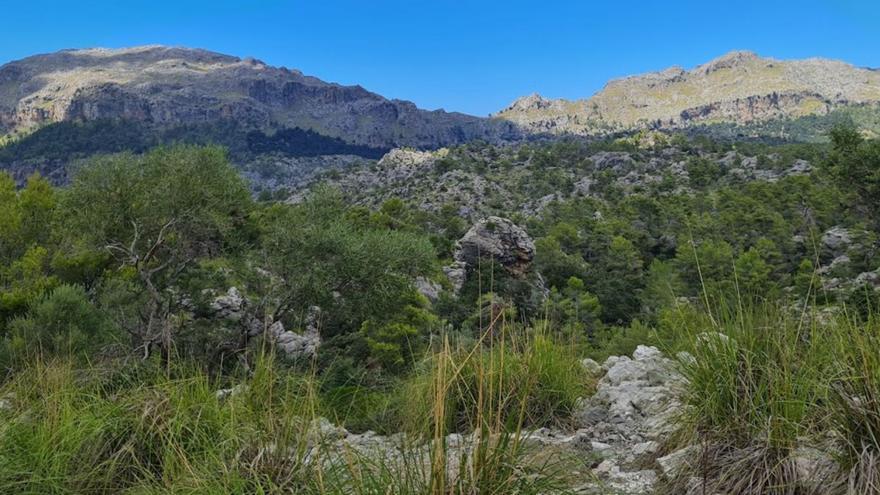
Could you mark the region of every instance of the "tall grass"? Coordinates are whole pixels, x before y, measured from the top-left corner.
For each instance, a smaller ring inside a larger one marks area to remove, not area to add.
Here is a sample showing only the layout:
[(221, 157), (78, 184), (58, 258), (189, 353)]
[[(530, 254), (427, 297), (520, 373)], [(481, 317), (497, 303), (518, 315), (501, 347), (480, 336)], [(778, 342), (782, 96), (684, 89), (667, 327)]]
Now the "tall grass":
[(404, 409), (412, 412), (407, 417), (417, 422), (403, 425), (410, 432), (441, 431), (445, 433), (471, 431), (476, 429), (515, 430), (523, 427), (562, 426), (575, 406), (578, 398), (589, 394), (589, 380), (575, 353), (574, 349), (557, 343), (539, 330), (535, 333), (516, 333), (505, 330), (498, 339), (494, 339), (485, 346), (465, 347), (447, 339), (442, 342), (439, 350), (428, 357), (413, 376), (403, 385)]
[(521, 432), (525, 426), (558, 423), (584, 391), (585, 382), (578, 361), (567, 349), (538, 334), (513, 338), (506, 329), (494, 342), (484, 340), (469, 347), (455, 346), (447, 339), (406, 382), (402, 390), (385, 400), (398, 426), (407, 426), (408, 435), (398, 436), (393, 449), (376, 451), (340, 443), (313, 426), (319, 417), (333, 415), (322, 395), (320, 378), (313, 373), (284, 372), (268, 355), (258, 360), (251, 376), (232, 392), (220, 398), (221, 383), (196, 367), (182, 364), (170, 369), (79, 369), (69, 361), (37, 362), (19, 372), (0, 388), (5, 407), (0, 409), (0, 492), (31, 494), (211, 493), (404, 494), (431, 493), (541, 493), (565, 491), (561, 461), (534, 456)]
[(841, 483), (847, 494), (880, 494), (880, 322), (872, 318), (864, 325), (845, 318), (838, 326), (835, 335), (835, 355), (839, 357), (838, 371), (831, 383), (831, 393), (828, 403), (830, 422), (839, 439), (838, 461), (841, 466)]
[[(2, 389), (13, 405), (0, 422), (0, 485), (13, 493), (119, 493), (136, 488), (151, 491), (203, 490), (236, 493), (270, 492), (297, 479), (307, 481), (313, 474), (300, 462), (308, 446), (304, 441), (307, 424), (300, 418), (313, 407), (309, 381), (294, 377), (284, 379), (259, 371), (245, 392), (226, 400), (218, 400), (216, 383), (195, 369), (178, 369), (176, 379), (157, 372), (144, 382), (117, 383), (101, 379), (98, 369), (79, 373), (68, 361), (33, 365), (18, 375)], [(269, 370), (270, 365), (261, 365), (258, 370)]]
[[(678, 443), (701, 446), (699, 459), (692, 459), (680, 478), (671, 484), (673, 493), (691, 476), (702, 478), (709, 493), (776, 494), (827, 493), (867, 494), (879, 493), (877, 455), (880, 451), (880, 335), (875, 324), (841, 319), (826, 321), (768, 303), (732, 307), (717, 306), (712, 315), (683, 306), (667, 317), (666, 326), (679, 334), (680, 347), (688, 352), (681, 359), (681, 369), (688, 383)], [(835, 462), (818, 462), (805, 469), (805, 449), (818, 449)]]
[[(548, 461), (534, 454), (522, 432), (528, 427), (558, 425), (570, 416), (577, 400), (588, 392), (588, 380), (572, 348), (556, 343), (540, 329), (527, 329), (500, 324), (498, 328), (485, 330), (476, 344), (467, 345), (445, 338), (401, 389), (403, 396), (401, 408), (408, 412), (401, 426), (413, 436), (429, 439), (431, 446), (429, 492), (434, 493), (543, 493), (563, 491), (566, 478), (558, 471), (571, 468), (568, 459)], [(449, 438), (460, 438), (455, 445), (448, 445)]]

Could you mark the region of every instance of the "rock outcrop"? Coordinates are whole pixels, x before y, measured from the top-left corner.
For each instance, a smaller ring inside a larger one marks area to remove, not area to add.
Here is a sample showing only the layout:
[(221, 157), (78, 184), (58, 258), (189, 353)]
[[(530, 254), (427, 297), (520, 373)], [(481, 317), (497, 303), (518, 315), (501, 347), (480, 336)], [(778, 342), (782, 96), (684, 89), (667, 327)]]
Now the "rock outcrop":
[[(662, 443), (675, 429), (674, 421), (681, 410), (680, 396), (686, 383), (673, 360), (666, 358), (656, 347), (638, 346), (632, 356), (611, 356), (601, 365), (604, 375), (599, 381), (594, 395), (583, 401), (576, 415), (577, 424), (589, 439), (593, 450), (603, 459), (595, 470), (605, 489), (610, 489), (612, 493), (637, 494), (651, 493), (660, 476), (656, 469), (644, 468), (660, 449)], [(601, 373), (596, 362), (587, 361), (584, 366), (593, 373)]]
[[(578, 458), (588, 461), (592, 468), (569, 476), (576, 493), (638, 495), (653, 493), (660, 479), (665, 476), (672, 476), (677, 469), (697, 456), (693, 450), (683, 450), (651, 463), (672, 427), (670, 422), (681, 408), (677, 398), (684, 380), (676, 370), (674, 362), (664, 357), (656, 348), (639, 346), (632, 356), (611, 357), (603, 365), (585, 360), (585, 365), (593, 373), (605, 375), (599, 380), (595, 396), (583, 401), (575, 422), (576, 430), (541, 428), (522, 432), (521, 438), (527, 454), (539, 459), (549, 455)], [(307, 436), (315, 445), (302, 462), (345, 463), (352, 452), (377, 461), (377, 465), (403, 469), (406, 462), (408, 469), (430, 469), (432, 452), (437, 448), (433, 442), (409, 438), (402, 433), (386, 436), (372, 432), (354, 433), (319, 417), (309, 425)], [(444, 438), (444, 447), (448, 480), (455, 480), (462, 461), (469, 462), (481, 438), (479, 432), (450, 434)], [(218, 399), (233, 397), (244, 389), (239, 387), (218, 391)]]
[(508, 219), (495, 216), (491, 216), (475, 223), (457, 242), (452, 264), (443, 268), (444, 272), (452, 285), (454, 292), (458, 292), (466, 281), (469, 273), (479, 268), (481, 259), (493, 260), (498, 263), (512, 276), (522, 278), (529, 272), (535, 255), (535, 245), (530, 236), (521, 228)]
[(282, 322), (277, 321), (270, 325), (267, 331), (275, 345), (290, 359), (309, 359), (315, 357), (321, 342), (319, 330), (320, 310), (317, 306), (312, 306), (307, 317), (305, 332), (299, 333), (285, 330)]
[(535, 246), (533, 241), (525, 231), (508, 219), (492, 216), (478, 222), (458, 241), (454, 259), (472, 269), (477, 266), (480, 258), (490, 258), (496, 261), (512, 274), (518, 276), (522, 276), (530, 269), (535, 253)]

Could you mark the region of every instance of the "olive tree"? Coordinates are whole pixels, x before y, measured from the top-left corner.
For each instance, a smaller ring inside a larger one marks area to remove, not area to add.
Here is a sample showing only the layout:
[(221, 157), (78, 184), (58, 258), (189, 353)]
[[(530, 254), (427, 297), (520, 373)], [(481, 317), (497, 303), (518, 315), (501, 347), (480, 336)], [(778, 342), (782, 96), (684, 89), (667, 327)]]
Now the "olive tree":
[(172, 315), (179, 300), (170, 289), (178, 278), (200, 258), (220, 255), (235, 241), (251, 203), (250, 194), (244, 182), (228, 161), (224, 151), (216, 147), (175, 146), (159, 148), (142, 155), (126, 153), (96, 158), (78, 171), (62, 200), (63, 224), (68, 235), (94, 249), (106, 251), (118, 265), (120, 276), (128, 277), (142, 298), (133, 323), (122, 324), (132, 337), (134, 345), (147, 357), (158, 347), (166, 356), (172, 345)]

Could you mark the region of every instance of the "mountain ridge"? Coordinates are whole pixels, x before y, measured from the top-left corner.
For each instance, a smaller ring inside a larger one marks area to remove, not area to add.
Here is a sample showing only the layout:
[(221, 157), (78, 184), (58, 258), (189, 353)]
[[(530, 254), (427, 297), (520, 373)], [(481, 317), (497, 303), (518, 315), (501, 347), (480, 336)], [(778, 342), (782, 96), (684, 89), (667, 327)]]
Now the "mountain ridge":
[(518, 99), (493, 116), (497, 119), (511, 120), (529, 132), (586, 135), (648, 127), (658, 129), (673, 129), (687, 127), (696, 123), (726, 122), (744, 124), (778, 118), (794, 118), (810, 115), (822, 115), (843, 106), (880, 102), (880, 73), (875, 69), (857, 67), (842, 61), (816, 57), (798, 60), (781, 60), (761, 56), (751, 51), (733, 51), (687, 70), (679, 66), (609, 80), (605, 86), (590, 97), (576, 100), (546, 98), (536, 93)]
[(203, 123), (223, 119), (233, 119), (259, 129), (299, 127), (355, 144), (379, 147), (409, 146), (431, 148), (460, 143), (474, 138), (499, 140), (518, 137), (514, 125), (459, 113), (421, 110), (412, 102), (386, 98), (356, 85), (329, 83), (298, 70), (272, 66), (253, 58), (241, 58), (205, 50), (156, 45), (116, 49), (98, 48), (65, 50), (32, 56), (0, 66), (0, 135), (23, 135), (45, 124), (73, 120), (88, 121), (106, 118), (123, 118), (162, 126)]

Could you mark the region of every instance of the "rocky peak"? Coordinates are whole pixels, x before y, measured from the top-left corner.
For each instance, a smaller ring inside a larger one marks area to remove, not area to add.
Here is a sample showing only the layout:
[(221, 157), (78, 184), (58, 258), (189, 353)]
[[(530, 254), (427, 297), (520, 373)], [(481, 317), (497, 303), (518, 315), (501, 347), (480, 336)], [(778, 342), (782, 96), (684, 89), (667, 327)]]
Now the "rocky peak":
[(697, 67), (693, 72), (708, 74), (723, 69), (732, 68), (745, 65), (749, 62), (761, 59), (755, 52), (749, 51), (732, 51)]
[(553, 100), (542, 97), (539, 93), (533, 93), (529, 95), (519, 98), (512, 103), (509, 107), (510, 110), (514, 110), (523, 111), (546, 108), (551, 105)]

